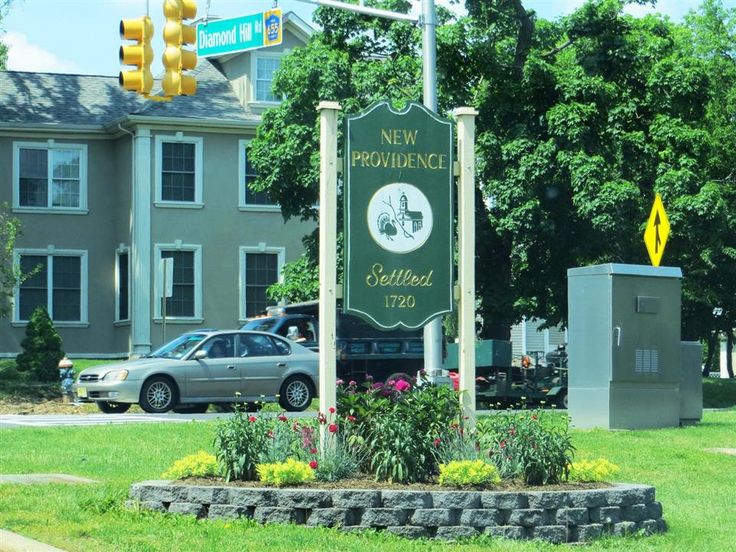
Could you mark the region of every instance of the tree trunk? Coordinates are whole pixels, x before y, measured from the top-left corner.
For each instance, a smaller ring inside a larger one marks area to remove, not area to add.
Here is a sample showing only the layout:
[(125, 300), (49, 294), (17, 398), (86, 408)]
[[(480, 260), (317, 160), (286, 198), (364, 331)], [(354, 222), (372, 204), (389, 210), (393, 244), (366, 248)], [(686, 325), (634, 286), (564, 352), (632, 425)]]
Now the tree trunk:
[(729, 378), (734, 378), (733, 364), (732, 360), (733, 342), (733, 330), (729, 329), (727, 336), (727, 350), (726, 352), (727, 356), (727, 360), (726, 365)]
[(708, 337), (707, 350), (707, 356), (703, 372), (703, 377), (709, 377), (713, 364), (713, 360), (715, 356), (716, 350), (717, 345), (718, 347), (718, 331), (714, 330)]

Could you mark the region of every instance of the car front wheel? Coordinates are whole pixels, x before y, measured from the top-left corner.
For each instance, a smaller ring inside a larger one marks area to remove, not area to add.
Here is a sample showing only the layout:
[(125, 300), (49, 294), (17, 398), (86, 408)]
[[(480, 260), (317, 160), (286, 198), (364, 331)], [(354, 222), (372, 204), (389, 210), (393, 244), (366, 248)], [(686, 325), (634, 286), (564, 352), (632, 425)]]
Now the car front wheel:
[(294, 376), (287, 379), (282, 386), (280, 393), (279, 402), (282, 408), (288, 411), (296, 412), (305, 410), (310, 405), (314, 395), (311, 382), (305, 376)]
[(172, 381), (166, 377), (156, 376), (146, 381), (141, 391), (140, 400), (140, 405), (143, 410), (149, 413), (165, 413), (172, 409), (178, 402), (178, 392)]
[(127, 412), (132, 405), (128, 403), (122, 403), (103, 401), (97, 401), (97, 406), (102, 413), (111, 414), (121, 414)]

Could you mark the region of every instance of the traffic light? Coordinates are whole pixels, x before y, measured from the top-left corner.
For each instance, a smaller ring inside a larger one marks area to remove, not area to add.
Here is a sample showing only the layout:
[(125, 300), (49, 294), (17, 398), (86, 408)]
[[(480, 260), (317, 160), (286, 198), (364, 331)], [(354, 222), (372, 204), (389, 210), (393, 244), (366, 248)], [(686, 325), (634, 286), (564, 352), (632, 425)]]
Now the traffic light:
[(197, 62), (196, 52), (182, 48), (194, 44), (196, 37), (196, 31), (193, 26), (184, 24), (183, 20), (195, 18), (197, 9), (195, 0), (164, 0), (163, 10), (166, 20), (163, 33), (166, 46), (162, 59), (165, 70), (165, 74), (162, 83), (164, 96), (194, 95), (196, 91), (196, 78), (182, 73), (184, 71), (194, 69)]
[(151, 19), (147, 16), (136, 19), (125, 19), (120, 22), (120, 34), (122, 39), (135, 40), (137, 44), (120, 46), (119, 57), (121, 64), (137, 66), (137, 69), (119, 72), (119, 83), (122, 88), (145, 95), (149, 94), (154, 84), (154, 80), (150, 68), (153, 58), (153, 51), (151, 44), (154, 28)]

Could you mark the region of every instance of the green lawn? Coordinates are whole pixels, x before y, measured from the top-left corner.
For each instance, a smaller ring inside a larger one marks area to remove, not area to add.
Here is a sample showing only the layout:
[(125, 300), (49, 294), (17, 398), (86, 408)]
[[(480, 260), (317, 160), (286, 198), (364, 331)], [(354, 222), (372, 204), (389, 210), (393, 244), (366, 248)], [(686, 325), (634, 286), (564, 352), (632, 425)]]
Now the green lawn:
[[(0, 485), (0, 527), (73, 551), (241, 550), (295, 551), (464, 551), (499, 550), (506, 551), (556, 550), (560, 547), (538, 543), (519, 543), (485, 539), (459, 544), (408, 541), (381, 534), (350, 535), (334, 530), (285, 526), (258, 526), (247, 520), (232, 522), (216, 522), (150, 513), (129, 512), (120, 507), (132, 482), (157, 478), (174, 460), (203, 448), (210, 451), (214, 424), (193, 422), (189, 424), (170, 424), (0, 430), (0, 473), (66, 473), (98, 479), (100, 485)], [(736, 411), (706, 413), (703, 423), (692, 427), (654, 431), (576, 431), (573, 436), (580, 456), (605, 457), (622, 466), (617, 480), (654, 484), (671, 530), (665, 534), (647, 538), (609, 539), (587, 546), (586, 550), (622, 550), (730, 551), (736, 539), (736, 524), (732, 523), (736, 457), (704, 451), (708, 448), (736, 448)]]

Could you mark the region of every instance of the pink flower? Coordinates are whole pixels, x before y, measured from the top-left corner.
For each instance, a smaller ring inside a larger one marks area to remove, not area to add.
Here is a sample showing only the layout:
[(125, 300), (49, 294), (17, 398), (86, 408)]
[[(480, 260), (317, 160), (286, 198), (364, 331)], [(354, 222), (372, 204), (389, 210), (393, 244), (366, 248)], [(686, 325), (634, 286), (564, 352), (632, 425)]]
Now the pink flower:
[(267, 433), (267, 437), (269, 438), (273, 438), (274, 436), (273, 431), (269, 430)]
[(310, 455), (311, 454), (317, 454), (318, 450), (314, 447), (309, 450)]
[(328, 429), (330, 433), (336, 433), (338, 430), (338, 425), (333, 423), (328, 426)]
[(251, 424), (252, 423), (256, 422), (257, 418), (254, 416), (249, 416), (248, 420)]
[(405, 380), (401, 379), (400, 379), (396, 381), (394, 385), (396, 390), (400, 392), (403, 392), (411, 388), (411, 384)]
[(318, 465), (317, 461), (310, 461), (309, 463), (309, 467), (314, 470), (316, 470), (318, 466)]
[(434, 445), (435, 447), (439, 447), (441, 440), (438, 438), (437, 437), (434, 441)]
[(345, 418), (350, 422), (354, 422), (356, 421), (356, 417), (351, 415), (349, 415)]
[(334, 414), (336, 411), (335, 407), (329, 407), (329, 412), (330, 414)]
[(283, 422), (288, 420), (287, 416), (283, 414), (282, 414), (278, 416), (278, 420)]
[(502, 449), (506, 447), (506, 441), (504, 441), (502, 440), (499, 444), (500, 448), (502, 448)]
[(344, 384), (344, 382), (343, 380), (338, 378), (336, 381), (336, 385), (339, 386)]
[(357, 382), (354, 380), (350, 380), (348, 384), (350, 387), (354, 387), (357, 386)]

